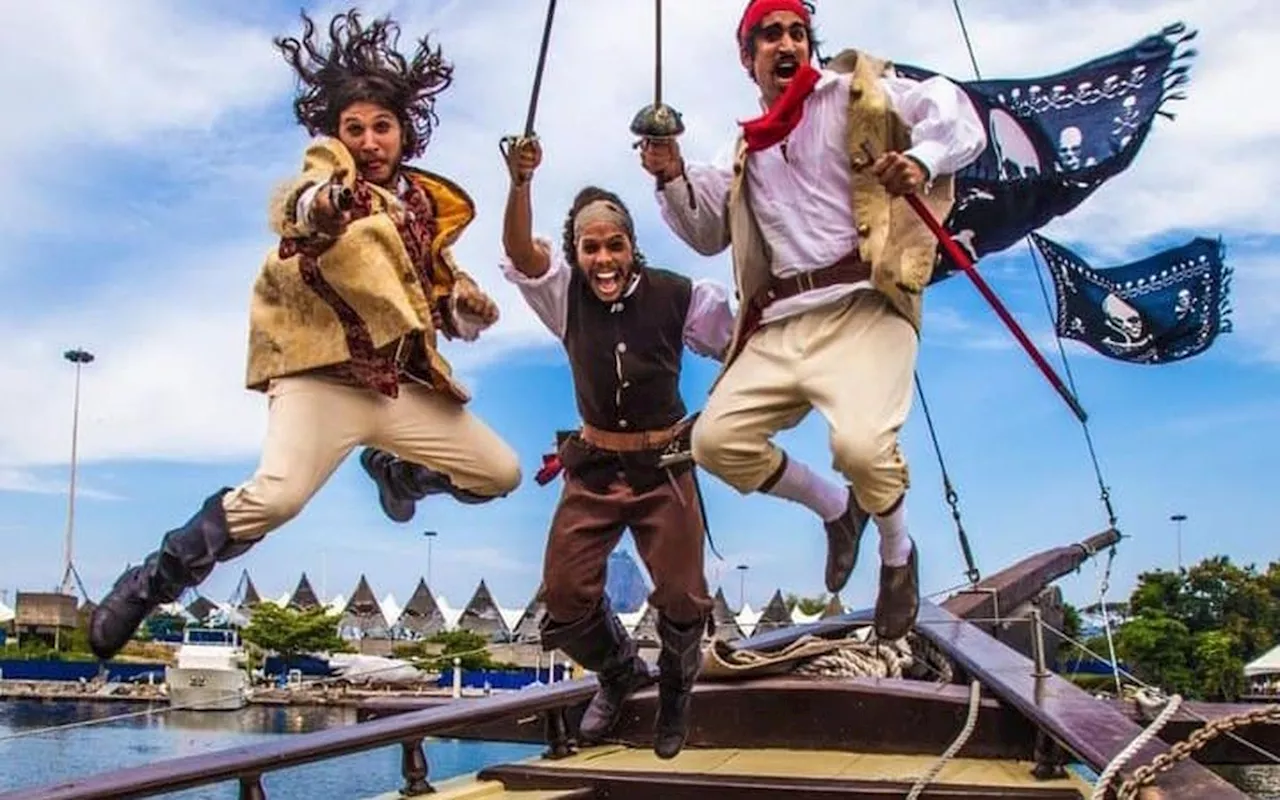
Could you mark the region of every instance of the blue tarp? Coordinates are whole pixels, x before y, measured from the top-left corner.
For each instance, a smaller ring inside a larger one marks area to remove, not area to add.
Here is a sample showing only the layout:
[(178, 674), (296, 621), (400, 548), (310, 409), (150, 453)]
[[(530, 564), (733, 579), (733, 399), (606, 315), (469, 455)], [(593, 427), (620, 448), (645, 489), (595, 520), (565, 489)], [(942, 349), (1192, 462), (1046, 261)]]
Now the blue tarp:
[[(547, 669), (538, 670), (536, 676), (533, 667), (508, 670), (462, 670), (462, 688), (483, 689), (487, 681), (489, 688), (506, 690), (522, 688), (533, 683), (536, 679), (546, 682), (549, 676)], [(449, 668), (442, 672), (437, 684), (441, 688), (451, 688), (453, 684), (453, 669)], [(566, 665), (556, 664), (556, 682), (567, 679), (567, 669)]]
[[(7, 680), (74, 681), (95, 679), (103, 665), (95, 661), (13, 660), (0, 660), (0, 675)], [(163, 682), (165, 665), (161, 663), (119, 663), (109, 662), (105, 664), (107, 671), (107, 680), (113, 682), (145, 681), (148, 672), (155, 673), (156, 682)]]

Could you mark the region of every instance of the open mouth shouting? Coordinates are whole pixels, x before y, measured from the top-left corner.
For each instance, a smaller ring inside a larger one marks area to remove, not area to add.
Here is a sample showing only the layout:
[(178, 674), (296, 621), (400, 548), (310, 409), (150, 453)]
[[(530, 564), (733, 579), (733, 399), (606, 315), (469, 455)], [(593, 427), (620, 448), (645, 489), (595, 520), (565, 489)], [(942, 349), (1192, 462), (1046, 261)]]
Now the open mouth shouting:
[(607, 268), (594, 271), (591, 276), (592, 287), (597, 296), (606, 300), (613, 300), (622, 294), (625, 277), (623, 272), (615, 268)]
[(778, 84), (785, 86), (795, 76), (799, 69), (799, 62), (795, 55), (790, 53), (784, 53), (779, 55), (774, 65), (773, 73)]

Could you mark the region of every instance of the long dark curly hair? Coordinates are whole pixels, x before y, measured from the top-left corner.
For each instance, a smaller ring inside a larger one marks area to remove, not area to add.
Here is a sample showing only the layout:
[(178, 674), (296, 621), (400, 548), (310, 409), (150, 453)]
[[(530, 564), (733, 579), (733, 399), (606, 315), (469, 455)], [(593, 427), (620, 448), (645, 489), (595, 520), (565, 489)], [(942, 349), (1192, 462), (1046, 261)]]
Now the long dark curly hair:
[(587, 205), (597, 200), (605, 200), (615, 205), (622, 211), (625, 218), (624, 229), (632, 245), (634, 268), (639, 269), (646, 265), (645, 258), (637, 245), (632, 215), (628, 208), (617, 194), (595, 186), (587, 186), (578, 192), (565, 219), (563, 227), (562, 247), (565, 260), (573, 267), (578, 268), (576, 241), (574, 234), (574, 220), (578, 213)]
[(439, 46), (432, 48), (426, 36), (421, 39), (411, 61), (397, 51), (400, 29), (388, 16), (363, 26), (356, 10), (336, 15), (329, 24), (327, 52), (323, 52), (315, 37), (316, 26), (304, 11), (301, 15), (304, 27), (301, 38), (279, 37), (272, 40), (298, 75), (299, 92), (293, 104), (296, 119), (312, 135), (337, 136), (340, 113), (354, 102), (366, 101), (386, 108), (396, 115), (404, 132), (404, 161), (423, 153), (438, 119), (434, 110), (435, 96), (452, 83), (453, 66), (442, 58)]

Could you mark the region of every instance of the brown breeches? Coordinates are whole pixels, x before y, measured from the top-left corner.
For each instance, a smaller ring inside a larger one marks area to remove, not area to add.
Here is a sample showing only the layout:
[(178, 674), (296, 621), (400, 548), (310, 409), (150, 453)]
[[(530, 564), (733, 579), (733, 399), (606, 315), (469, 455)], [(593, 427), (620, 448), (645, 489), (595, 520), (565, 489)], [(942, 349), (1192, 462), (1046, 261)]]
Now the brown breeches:
[(704, 527), (692, 471), (647, 491), (637, 493), (623, 480), (614, 481), (604, 493), (596, 493), (571, 475), (566, 477), (561, 499), (554, 515), (545, 553), (543, 572), (543, 596), (551, 621), (567, 625), (592, 611), (604, 594), (607, 559), (619, 542), (625, 528), (631, 528), (638, 552), (655, 584), (648, 603), (673, 622), (686, 625), (704, 617), (712, 607), (704, 574)]

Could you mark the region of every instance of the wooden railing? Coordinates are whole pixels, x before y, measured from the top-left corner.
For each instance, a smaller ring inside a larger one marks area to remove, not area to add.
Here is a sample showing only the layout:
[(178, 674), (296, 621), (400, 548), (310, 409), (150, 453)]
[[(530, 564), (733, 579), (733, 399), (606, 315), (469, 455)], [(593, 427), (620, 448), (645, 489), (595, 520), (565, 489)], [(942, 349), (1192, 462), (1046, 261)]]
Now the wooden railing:
[(592, 677), (482, 699), (458, 701), (437, 708), (407, 713), (350, 726), (290, 737), (279, 743), (253, 745), (133, 767), (55, 784), (0, 793), (0, 800), (108, 800), (143, 797), (232, 780), (238, 781), (240, 800), (262, 800), (267, 797), (261, 779), (267, 772), (396, 744), (402, 747), (403, 794), (410, 797), (433, 792), (428, 780), (429, 769), (422, 742), (427, 735), (445, 735), (452, 728), (516, 716), (541, 715), (552, 747), (565, 736), (563, 709), (590, 698), (598, 682)]

